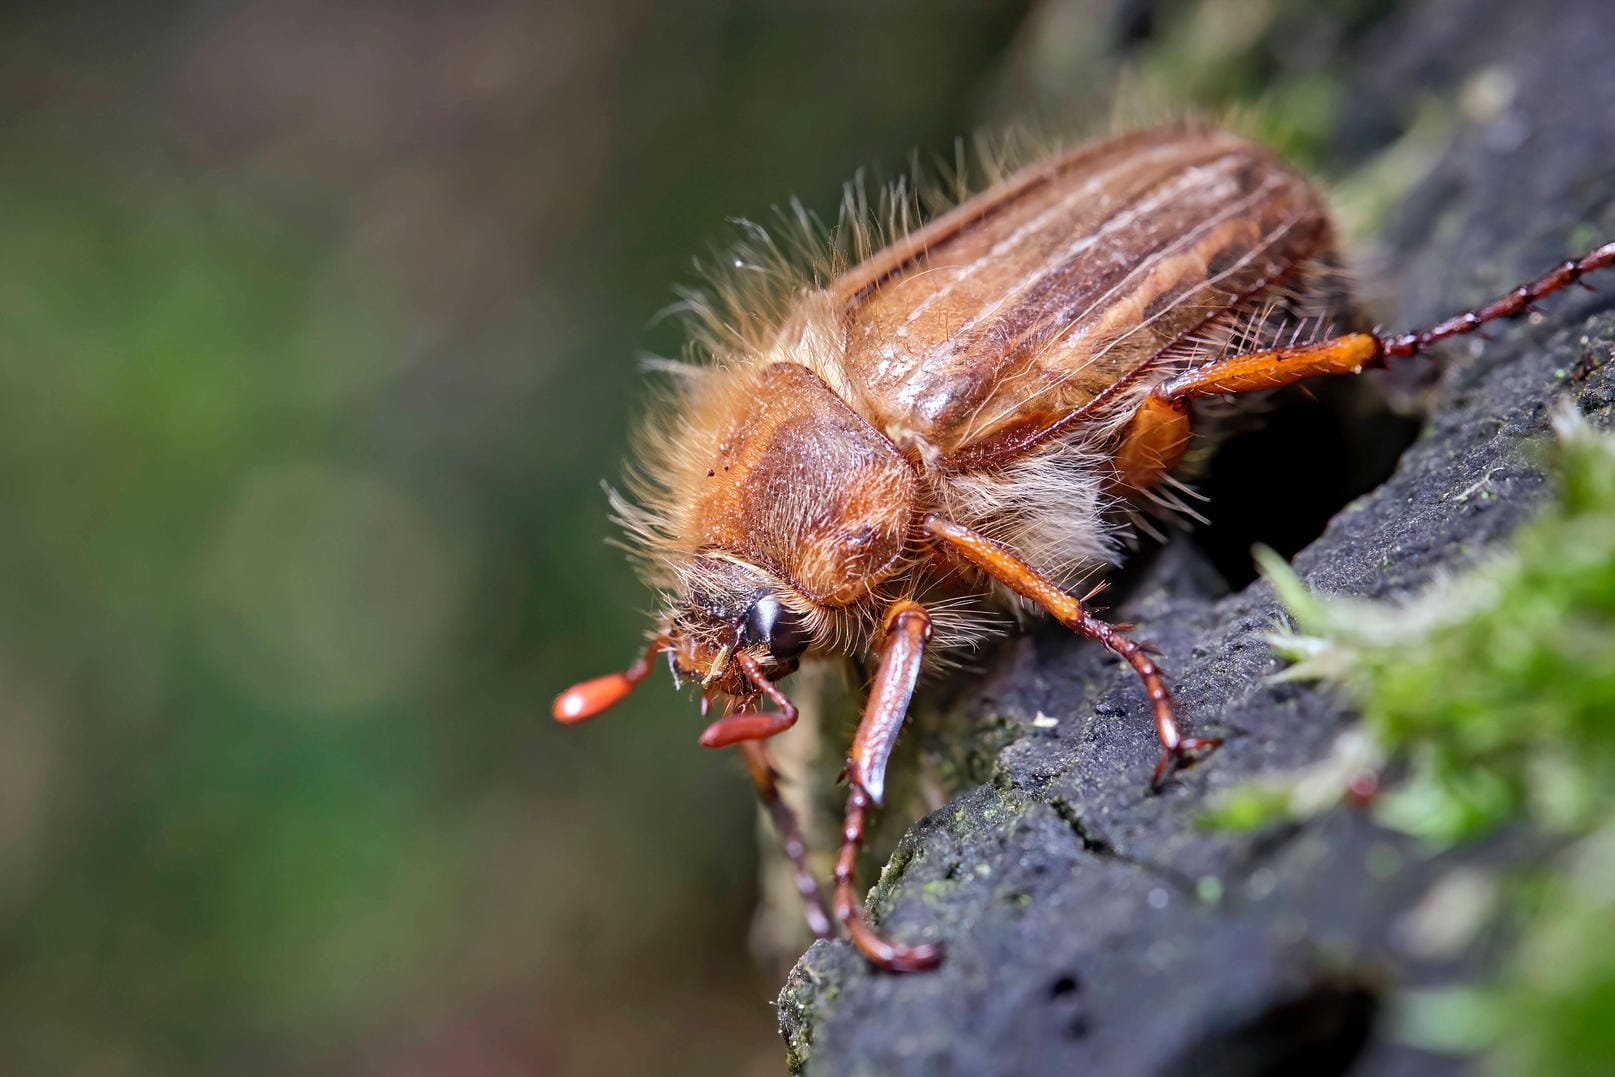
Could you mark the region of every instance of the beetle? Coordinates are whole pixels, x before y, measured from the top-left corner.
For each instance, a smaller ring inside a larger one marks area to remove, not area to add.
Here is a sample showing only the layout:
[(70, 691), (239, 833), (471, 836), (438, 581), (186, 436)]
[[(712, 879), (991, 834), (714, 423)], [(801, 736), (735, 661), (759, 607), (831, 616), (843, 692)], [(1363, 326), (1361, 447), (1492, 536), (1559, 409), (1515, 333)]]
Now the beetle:
[[(989, 611), (1018, 599), (1107, 648), (1138, 675), (1161, 743), (1152, 786), (1220, 742), (1184, 734), (1153, 650), (1095, 613), (1077, 581), (1120, 560), (1132, 510), (1176, 503), (1174, 475), (1195, 430), (1196, 401), (1278, 388), (1315, 376), (1357, 373), (1530, 310), (1534, 302), (1615, 261), (1615, 241), (1433, 327), (1393, 335), (1365, 328), (1333, 333), (1330, 318), (1347, 316), (1334, 231), (1320, 195), (1305, 177), (1258, 143), (1208, 126), (1176, 125), (1112, 136), (1038, 159), (916, 228), (896, 220), (880, 246), (854, 229), (856, 257), (771, 292), (739, 294), (722, 310), (696, 297), (705, 363), (683, 369), (672, 403), (642, 449), (636, 501), (614, 500), (665, 607), (645, 653), (626, 670), (576, 685), (555, 699), (554, 717), (570, 724), (599, 714), (628, 693), (664, 653), (676, 680), (693, 679), (726, 710), (699, 737), (705, 747), (739, 746), (794, 865), (811, 929), (826, 937), (838, 922), (869, 961), (890, 972), (930, 969), (943, 958), (940, 943), (905, 944), (882, 938), (866, 920), (853, 889), (854, 862), (916, 684), (930, 660), (1002, 628)], [(879, 657), (844, 773), (848, 792), (831, 905), (826, 909), (795, 822), (781, 800), (763, 741), (793, 726), (798, 710), (777, 684), (806, 660), (835, 654)]]

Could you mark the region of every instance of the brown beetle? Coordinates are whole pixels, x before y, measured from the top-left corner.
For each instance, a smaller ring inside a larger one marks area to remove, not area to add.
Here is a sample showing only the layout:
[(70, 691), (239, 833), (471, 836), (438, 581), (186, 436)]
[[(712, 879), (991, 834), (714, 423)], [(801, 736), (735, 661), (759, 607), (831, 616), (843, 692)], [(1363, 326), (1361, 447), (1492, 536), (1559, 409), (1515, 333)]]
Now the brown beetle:
[(1477, 308), (1415, 333), (1327, 332), (1328, 315), (1342, 313), (1333, 228), (1314, 188), (1266, 149), (1230, 133), (1181, 125), (1089, 143), (1023, 168), (915, 230), (895, 224), (883, 250), (855, 231), (855, 265), (702, 314), (705, 364), (687, 368), (673, 405), (647, 446), (638, 504), (616, 503), (668, 608), (646, 654), (628, 670), (574, 686), (555, 700), (554, 717), (567, 723), (595, 716), (627, 693), (665, 651), (676, 678), (694, 678), (729, 710), (700, 736), (708, 748), (739, 744), (794, 863), (812, 929), (822, 937), (833, 929), (761, 741), (792, 726), (798, 712), (776, 683), (815, 655), (878, 653), (879, 663), (845, 771), (850, 789), (836, 870), (833, 915), (873, 963), (894, 972), (926, 969), (941, 960), (941, 945), (890, 943), (867, 925), (853, 890), (853, 867), (869, 808), (881, 801), (886, 763), (926, 659), (1000, 628), (988, 609), (1013, 594), (1105, 646), (1135, 670), (1149, 698), (1161, 746), (1154, 782), (1216, 739), (1184, 737), (1151, 651), (1093, 613), (1070, 588), (1095, 567), (1117, 563), (1130, 507), (1173, 502), (1171, 473), (1189, 444), (1194, 400), (1271, 389), (1317, 375), (1354, 373), (1528, 310), (1533, 302), (1615, 261), (1613, 242)]

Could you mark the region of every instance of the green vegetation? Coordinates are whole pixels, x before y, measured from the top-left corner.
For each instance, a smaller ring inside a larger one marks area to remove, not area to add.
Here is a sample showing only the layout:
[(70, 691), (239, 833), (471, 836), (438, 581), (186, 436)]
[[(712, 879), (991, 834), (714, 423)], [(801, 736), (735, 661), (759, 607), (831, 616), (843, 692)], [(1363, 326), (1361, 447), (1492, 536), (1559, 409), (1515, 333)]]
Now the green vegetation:
[(1210, 826), (1250, 828), (1283, 816), (1306, 816), (1338, 803), (1352, 776), (1387, 766), (1395, 781), (1374, 803), (1376, 819), (1442, 850), (1510, 825), (1529, 829), (1557, 851), (1536, 876), (1515, 881), (1519, 940), (1498, 981), (1483, 987), (1423, 994), (1408, 1007), (1407, 1035), (1429, 1045), (1465, 1049), (1492, 1048), (1489, 1061), (1502, 1073), (1606, 1072), (1615, 1055), (1615, 773), (1615, 535), (1615, 435), (1596, 432), (1572, 412), (1556, 419), (1555, 467), (1558, 495), (1537, 517), (1519, 529), (1507, 550), (1401, 604), (1317, 597), (1271, 552), (1262, 556), (1263, 568), (1300, 629), (1275, 641), (1280, 651), (1298, 662), (1284, 676), (1323, 679), (1342, 685), (1362, 708), (1363, 731), (1348, 735), (1332, 757), (1303, 774), (1262, 782), (1229, 794), (1206, 818)]

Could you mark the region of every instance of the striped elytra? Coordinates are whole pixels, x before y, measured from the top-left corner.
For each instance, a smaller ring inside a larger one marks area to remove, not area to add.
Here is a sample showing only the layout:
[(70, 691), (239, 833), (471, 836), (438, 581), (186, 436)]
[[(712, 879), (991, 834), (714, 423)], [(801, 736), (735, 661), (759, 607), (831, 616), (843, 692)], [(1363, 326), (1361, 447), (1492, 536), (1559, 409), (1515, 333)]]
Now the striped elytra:
[(1142, 366), (1192, 358), (1215, 329), (1226, 329), (1271, 292), (1308, 290), (1312, 271), (1333, 258), (1331, 227), (1311, 184), (1264, 148), (1223, 132), (1171, 128), (1129, 135), (1076, 149), (1030, 168), (981, 194), (853, 270), (832, 288), (846, 326), (845, 376), (860, 392), (876, 423), (933, 446), (947, 467), (970, 467), (1016, 451)]

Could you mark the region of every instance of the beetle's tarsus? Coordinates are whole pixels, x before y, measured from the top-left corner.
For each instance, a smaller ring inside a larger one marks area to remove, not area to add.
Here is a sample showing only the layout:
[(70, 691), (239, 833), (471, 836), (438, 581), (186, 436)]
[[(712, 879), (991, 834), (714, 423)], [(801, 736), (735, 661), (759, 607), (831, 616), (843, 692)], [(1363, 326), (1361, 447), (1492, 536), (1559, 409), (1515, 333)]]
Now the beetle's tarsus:
[(1159, 792), (1167, 781), (1181, 770), (1194, 766), (1205, 757), (1201, 753), (1215, 749), (1223, 743), (1222, 738), (1193, 737), (1182, 740), (1173, 748), (1163, 747), (1151, 781), (1151, 792)]
[(895, 973), (921, 972), (937, 967), (945, 957), (942, 943), (903, 944), (891, 942), (880, 935), (868, 922), (853, 892), (853, 865), (862, 840), (866, 813), (871, 804), (870, 794), (856, 781), (852, 781), (844, 827), (844, 840), (836, 864), (835, 916), (845, 927), (852, 942), (871, 963), (884, 971)]

